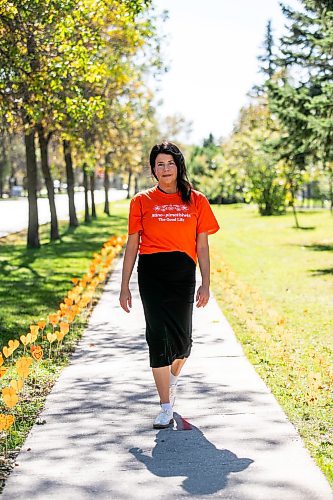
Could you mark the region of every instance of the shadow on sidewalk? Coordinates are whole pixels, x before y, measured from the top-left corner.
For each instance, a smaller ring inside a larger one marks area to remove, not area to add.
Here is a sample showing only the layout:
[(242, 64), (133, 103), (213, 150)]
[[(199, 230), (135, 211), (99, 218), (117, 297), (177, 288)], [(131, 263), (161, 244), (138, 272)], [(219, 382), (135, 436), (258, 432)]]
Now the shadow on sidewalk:
[(155, 440), (156, 444), (150, 456), (146, 455), (141, 448), (132, 448), (128, 451), (139, 461), (144, 464), (151, 473), (159, 477), (166, 477), (185, 476), (182, 485), (183, 489), (192, 495), (206, 495), (215, 493), (226, 487), (229, 474), (245, 470), (254, 461), (248, 458), (239, 458), (232, 452), (226, 449), (217, 449), (204, 435), (201, 430), (183, 419), (179, 414), (174, 413), (175, 427), (158, 431)]

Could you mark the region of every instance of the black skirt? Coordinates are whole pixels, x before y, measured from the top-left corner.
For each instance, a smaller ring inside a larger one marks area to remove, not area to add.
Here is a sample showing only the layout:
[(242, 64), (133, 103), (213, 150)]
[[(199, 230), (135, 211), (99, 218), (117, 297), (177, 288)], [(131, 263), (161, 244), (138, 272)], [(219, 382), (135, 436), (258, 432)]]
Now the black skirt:
[(192, 343), (192, 318), (195, 288), (195, 277), (196, 263), (185, 253), (176, 251), (139, 255), (138, 266), (138, 277), (139, 289), (144, 311), (146, 323), (146, 338), (149, 348), (150, 366), (156, 368), (171, 365), (175, 359), (181, 359), (190, 355)]

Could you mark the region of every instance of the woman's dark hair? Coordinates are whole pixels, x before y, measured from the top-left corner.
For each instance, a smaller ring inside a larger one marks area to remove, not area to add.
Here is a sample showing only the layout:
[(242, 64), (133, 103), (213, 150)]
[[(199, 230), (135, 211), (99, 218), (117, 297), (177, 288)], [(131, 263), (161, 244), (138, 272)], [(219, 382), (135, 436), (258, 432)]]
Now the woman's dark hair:
[(191, 197), (191, 193), (192, 187), (188, 179), (187, 174), (184, 156), (178, 147), (174, 144), (167, 141), (165, 141), (160, 144), (154, 146), (151, 151), (149, 160), (152, 174), (155, 178), (157, 180), (155, 172), (155, 162), (156, 158), (160, 153), (165, 154), (170, 154), (173, 158), (177, 167), (177, 188), (181, 195), (182, 201), (189, 204)]

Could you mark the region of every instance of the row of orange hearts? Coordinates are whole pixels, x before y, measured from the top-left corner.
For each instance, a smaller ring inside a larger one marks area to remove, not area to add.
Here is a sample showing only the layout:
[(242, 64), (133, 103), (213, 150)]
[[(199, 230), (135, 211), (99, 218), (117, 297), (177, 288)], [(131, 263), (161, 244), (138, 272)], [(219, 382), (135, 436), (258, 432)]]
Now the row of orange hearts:
[[(60, 325), (60, 331), (52, 332), (47, 332), (46, 339), (52, 344), (56, 339), (60, 342), (69, 331), (70, 325), (66, 322), (62, 322)], [(19, 347), (20, 343), (17, 339), (13, 340), (9, 340), (8, 346), (4, 346), (2, 351), (5, 357), (8, 357)], [(38, 334), (36, 333), (29, 333), (26, 335), (21, 335), (20, 339), (23, 345), (25, 346), (36, 341)], [(4, 360), (0, 352), (0, 366), (3, 364)], [(32, 327), (36, 325), (31, 325)]]
[[(2, 388), (2, 397), (7, 407), (12, 408), (16, 405), (19, 399), (18, 392), (23, 388), (23, 379), (29, 375), (30, 369), (33, 359), (30, 357), (23, 356), (17, 360), (15, 364), (17, 372), (20, 378), (10, 382), (10, 387)], [(44, 330), (46, 324), (46, 320), (40, 320), (37, 325), (30, 325), (30, 332), (26, 336), (22, 335), (20, 339), (23, 345), (25, 346), (36, 341), (39, 329)], [(56, 339), (60, 342), (69, 330), (69, 323), (65, 322), (60, 322), (60, 332), (48, 333), (46, 337), (51, 345)], [(13, 415), (0, 414), (0, 431), (9, 429), (13, 424), (15, 419)], [(7, 345), (3, 349), (3, 353), (7, 358), (18, 348), (20, 344), (18, 340), (10, 340)], [(43, 356), (43, 349), (38, 345), (31, 345), (30, 351), (33, 358), (38, 362)], [(55, 326), (59, 320), (59, 313), (49, 314), (49, 322)], [(64, 300), (66, 306), (70, 308), (76, 298), (72, 292), (72, 297), (69, 291), (67, 300)], [(121, 250), (120, 240), (122, 244), (126, 241), (124, 237), (118, 237), (116, 240)], [(99, 273), (99, 279), (96, 281), (96, 285), (106, 277), (105, 273)], [(92, 294), (89, 294), (89, 297), (83, 298), (86, 306), (91, 299)], [(6, 368), (0, 368), (0, 377), (6, 372)], [(4, 361), (0, 352), (0, 367)], [(100, 262), (98, 254), (96, 254), (95, 261)], [(109, 266), (114, 255), (109, 260), (108, 264)], [(106, 250), (107, 242), (102, 250)], [(79, 312), (78, 309), (73, 315)]]
[[(23, 345), (25, 346), (36, 341), (39, 329), (44, 330), (46, 324), (46, 320), (40, 320), (37, 325), (30, 325), (30, 332), (26, 335), (21, 335), (20, 339)], [(69, 323), (62, 321), (59, 326), (60, 328), (60, 332), (49, 332), (46, 336), (47, 340), (52, 344), (57, 339), (59, 343), (63, 339), (65, 334), (69, 332)], [(2, 352), (7, 359), (20, 345), (19, 341), (16, 339), (14, 340), (9, 340), (8, 345), (4, 347)], [(76, 293), (72, 291), (69, 291), (68, 296), (64, 300), (64, 304), (60, 304), (66, 307), (71, 307), (74, 301), (77, 297)], [(59, 312), (50, 314), (48, 318), (50, 323), (54, 326), (59, 323)], [(81, 300), (83, 301), (82, 306), (86, 306), (90, 301), (93, 295), (92, 289), (87, 297), (82, 297)], [(80, 312), (80, 309), (77, 305), (73, 316)], [(0, 367), (4, 362), (1, 352), (0, 355)], [(117, 237), (117, 241), (124, 241), (124, 237)], [(105, 273), (101, 273), (100, 279), (105, 279)], [(101, 258), (97, 253), (94, 259)], [(74, 278), (74, 282), (78, 279)]]
[[(11, 387), (4, 388), (2, 391), (2, 396), (5, 403), (9, 408), (15, 406), (19, 399), (17, 394), (21, 389), (23, 385), (23, 380), (21, 379), (11, 381)], [(22, 357), (17, 360), (15, 365), (19, 376), (23, 378), (27, 377), (29, 374), (32, 358), (28, 357)], [(38, 325), (30, 325), (31, 332), (24, 336), (19, 337), (25, 346), (29, 343), (34, 342), (37, 338), (39, 328), (43, 329), (45, 326), (45, 320), (38, 322)], [(70, 324), (66, 322), (61, 322), (60, 325), (61, 331), (53, 332), (54, 333), (49, 332), (46, 336), (51, 345), (56, 339), (60, 342), (69, 331)], [(20, 344), (18, 340), (11, 340), (8, 342), (8, 346), (3, 348), (4, 355), (7, 357), (18, 348)], [(36, 361), (40, 361), (43, 356), (43, 348), (39, 345), (32, 345), (30, 348), (31, 355)], [(2, 367), (0, 370), (0, 378), (7, 372), (6, 368)], [(0, 368), (4, 361), (1, 353), (0, 352)]]
[[(38, 336), (38, 329), (44, 330), (46, 324), (46, 320), (40, 320), (37, 325), (30, 325), (30, 332), (26, 335), (21, 335), (20, 339), (23, 345), (25, 346), (36, 341)], [(61, 321), (59, 325), (60, 331), (52, 332), (48, 332), (45, 338), (52, 344), (55, 340), (62, 341), (64, 337), (69, 331), (70, 326), (68, 322)], [(2, 352), (6, 358), (10, 356), (20, 345), (19, 341), (16, 339), (14, 340), (9, 340), (8, 346), (4, 346)], [(54, 313), (49, 315), (49, 322), (54, 326), (58, 323), (59, 319), (59, 313)], [(87, 297), (82, 297), (82, 303), (81, 305), (86, 307), (90, 301), (94, 293), (89, 293)], [(80, 312), (80, 307), (77, 307), (74, 314), (73, 321), (76, 314)], [(0, 355), (0, 367), (4, 362), (1, 352)], [(72, 302), (74, 299), (68, 299)]]

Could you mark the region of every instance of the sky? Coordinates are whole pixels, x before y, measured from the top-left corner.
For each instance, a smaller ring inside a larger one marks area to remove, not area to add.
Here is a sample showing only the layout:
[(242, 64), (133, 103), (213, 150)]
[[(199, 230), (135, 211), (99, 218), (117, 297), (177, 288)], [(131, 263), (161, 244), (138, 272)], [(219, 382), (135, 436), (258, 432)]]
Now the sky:
[[(167, 115), (182, 114), (187, 120), (192, 122), (192, 134), (178, 138), (187, 143), (199, 143), (212, 132), (217, 139), (229, 135), (237, 118), (240, 108), (248, 102), (247, 94), (253, 85), (260, 82), (257, 57), (264, 39), (267, 21), (271, 19), (276, 43), (284, 30), (286, 20), (281, 11), (278, 0), (155, 0), (157, 11), (169, 10), (169, 19), (163, 24), (162, 32), (167, 36), (162, 45), (162, 53), (169, 69), (161, 78), (158, 84), (157, 100), (163, 100), (163, 104), (158, 104), (158, 112), (162, 120)], [(284, 0), (284, 4), (300, 9), (299, 0)]]

